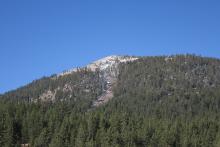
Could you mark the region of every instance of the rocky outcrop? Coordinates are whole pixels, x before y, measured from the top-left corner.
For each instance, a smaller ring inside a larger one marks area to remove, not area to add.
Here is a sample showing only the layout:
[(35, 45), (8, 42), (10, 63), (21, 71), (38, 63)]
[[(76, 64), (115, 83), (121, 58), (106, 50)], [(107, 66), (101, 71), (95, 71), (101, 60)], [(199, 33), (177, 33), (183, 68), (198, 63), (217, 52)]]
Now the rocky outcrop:
[(131, 62), (138, 59), (139, 58), (134, 57), (122, 56), (108, 56), (108, 57), (101, 59), (86, 66), (93, 71), (99, 70), (100, 72), (100, 74), (99, 75), (102, 80), (103, 90), (102, 88), (103, 93), (93, 102), (93, 106), (97, 107), (98, 106), (107, 103), (113, 96), (113, 95), (112, 87), (115, 85), (119, 71), (118, 67), (120, 63)]
[[(119, 74), (118, 66), (122, 63), (130, 62), (134, 61), (138, 59), (137, 57), (126, 56), (122, 56), (112, 55), (113, 56), (108, 56), (106, 57), (91, 63), (90, 65), (89, 63), (86, 67), (82, 67), (82, 68), (86, 68), (94, 72), (97, 71), (99, 71), (99, 76), (102, 83), (102, 94), (93, 102), (93, 106), (98, 106), (107, 102), (113, 97), (113, 93), (112, 88), (116, 82), (117, 78), (118, 73)], [(73, 68), (57, 75), (58, 77), (70, 74), (74, 72), (76, 72), (81, 68)], [(87, 90), (85, 89), (85, 91), (89, 91)]]

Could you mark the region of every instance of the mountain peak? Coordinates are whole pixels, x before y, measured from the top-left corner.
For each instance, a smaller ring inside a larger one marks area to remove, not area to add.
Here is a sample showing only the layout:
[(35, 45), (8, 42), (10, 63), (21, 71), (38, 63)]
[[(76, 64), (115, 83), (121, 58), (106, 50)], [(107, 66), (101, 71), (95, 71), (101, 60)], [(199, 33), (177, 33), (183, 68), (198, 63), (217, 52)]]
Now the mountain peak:
[(133, 61), (139, 58), (136, 57), (126, 56), (110, 55), (112, 56), (108, 56), (93, 62), (90, 64), (86, 66), (88, 68), (92, 70), (93, 71), (95, 71), (97, 69), (101, 70), (101, 71), (113, 66), (117, 66), (120, 63), (131, 61)]
[[(117, 67), (119, 63), (123, 63), (136, 60), (138, 59), (138, 57), (128, 56), (114, 55), (110, 55), (95, 61), (89, 64), (84, 67), (81, 68), (85, 68), (85, 67), (91, 70), (92, 71), (94, 71), (98, 69), (101, 71), (108, 69), (106, 68)], [(59, 76), (68, 75), (66, 74), (71, 74), (72, 72), (76, 72), (77, 70), (77, 68), (73, 68), (73, 69), (68, 70), (57, 75)]]
[(58, 77), (71, 74), (78, 71), (78, 69), (83, 69), (85, 68), (93, 72), (98, 71), (96, 70), (100, 71), (98, 75), (101, 80), (100, 81), (102, 84), (102, 94), (94, 101), (93, 102), (93, 106), (98, 106), (107, 102), (113, 97), (112, 87), (116, 82), (117, 77), (119, 73), (119, 64), (122, 63), (130, 62), (134, 61), (138, 59), (138, 57), (128, 56), (111, 55), (106, 57), (105, 57), (95, 61), (89, 64), (84, 67), (78, 68), (74, 68), (59, 74), (56, 76)]

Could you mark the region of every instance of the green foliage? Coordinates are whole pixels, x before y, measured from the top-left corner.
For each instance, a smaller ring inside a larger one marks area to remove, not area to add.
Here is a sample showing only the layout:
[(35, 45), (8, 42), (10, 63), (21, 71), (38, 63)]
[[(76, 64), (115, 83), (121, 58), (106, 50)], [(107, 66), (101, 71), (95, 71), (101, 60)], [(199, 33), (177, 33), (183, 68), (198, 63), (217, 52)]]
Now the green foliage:
[[(101, 92), (101, 82), (97, 74), (87, 70), (79, 71), (71, 75), (64, 76), (57, 79), (46, 78), (36, 81), (29, 85), (12, 92), (6, 93), (0, 101), (0, 146), (5, 147), (9, 147), (20, 146), (21, 143), (28, 143), (32, 146), (41, 147), (70, 147), (74, 146), (79, 147), (216, 147), (220, 146), (220, 61), (216, 59), (205, 58), (189, 55), (180, 55), (169, 57), (144, 57), (134, 62), (130, 62), (120, 65), (118, 78), (118, 82), (114, 87), (114, 97), (110, 102), (103, 106), (96, 108), (91, 108), (91, 103)], [(72, 97), (68, 97), (70, 93), (61, 91), (56, 96), (56, 102), (51, 103), (31, 102), (27, 99), (32, 98), (37, 99), (42, 93), (49, 89), (52, 91), (60, 87), (65, 87), (66, 82), (76, 89), (71, 92)], [(84, 88), (89, 89), (90, 92), (84, 92)]]

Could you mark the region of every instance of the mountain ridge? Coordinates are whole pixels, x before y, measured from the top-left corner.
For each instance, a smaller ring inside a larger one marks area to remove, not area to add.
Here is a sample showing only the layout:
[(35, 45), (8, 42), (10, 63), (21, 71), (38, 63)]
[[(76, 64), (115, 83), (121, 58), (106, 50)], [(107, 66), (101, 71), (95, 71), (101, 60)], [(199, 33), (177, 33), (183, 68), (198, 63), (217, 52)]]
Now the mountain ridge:
[[(93, 62), (89, 64), (84, 67), (78, 68), (74, 68), (62, 73), (54, 75), (50, 77), (46, 77), (35, 81), (25, 86), (13, 91), (9, 91), (8, 93), (2, 95), (1, 97), (5, 97), (5, 95), (9, 95), (7, 97), (15, 97), (13, 96), (16, 92), (24, 94), (17, 99), (28, 99), (28, 101), (36, 102), (38, 101), (49, 102), (53, 102), (57, 100), (64, 100), (77, 99), (80, 97), (91, 97), (92, 101), (90, 105), (95, 106), (95, 107), (108, 102), (114, 96), (113, 89), (117, 86), (118, 82), (119, 71), (123, 64), (131, 63), (137, 61), (141, 63), (143, 61), (144, 65), (152, 59), (156, 60), (161, 60), (161, 64), (165, 66), (160, 68), (165, 68), (167, 64), (178, 64), (183, 65), (191, 64), (194, 66), (199, 68), (199, 65), (196, 65), (198, 61), (206, 62), (204, 60), (209, 60), (218, 61), (218, 59), (207, 58), (191, 55), (181, 55), (165, 56), (147, 57), (125, 56), (112, 55), (100, 59)], [(206, 78), (202, 80), (208, 83), (210, 79)], [(173, 76), (171, 75), (169, 76), (173, 77), (169, 80), (175, 80)], [(181, 57), (182, 63), (178, 63)], [(202, 65), (202, 68), (206, 68), (206, 65)], [(153, 63), (153, 61), (151, 67), (158, 62)], [(186, 76), (191, 73), (186, 72)], [(193, 64), (194, 57), (196, 62)], [(168, 70), (172, 70), (170, 66)], [(36, 88), (36, 86), (39, 87), (41, 88)], [(191, 70), (196, 70), (195, 68)], [(131, 72), (135, 72), (135, 70)]]
[[(94, 103), (92, 105), (96, 107), (109, 101), (113, 96), (112, 87), (115, 85), (118, 73), (118, 68), (119, 64), (134, 61), (138, 59), (138, 57), (131, 56), (127, 56), (111, 55), (92, 62), (87, 65), (83, 67), (73, 68), (69, 70), (54, 75), (50, 77), (46, 77), (38, 80), (36, 80), (29, 84), (20, 88), (17, 90), (10, 91), (5, 94), (12, 93), (21, 90), (30, 85), (33, 86), (38, 83), (42, 85), (47, 85), (39, 83), (39, 81), (44, 81), (44, 80), (50, 83), (55, 83), (58, 81), (62, 81), (62, 79), (64, 79), (69, 78), (70, 80), (66, 80), (65, 84), (61, 86), (55, 86), (50, 87), (46, 86), (42, 86), (41, 92), (34, 98), (26, 91), (26, 96), (22, 96), (22, 98), (26, 99), (30, 99), (28, 100), (34, 102), (40, 101), (45, 102), (53, 102), (57, 100), (57, 96), (55, 96), (60, 94), (58, 93), (65, 93), (67, 94), (65, 98), (72, 98), (74, 94), (74, 87), (77, 87), (77, 85), (74, 85), (74, 80), (72, 80), (71, 81), (71, 77), (76, 76), (85, 72), (93, 73), (97, 74), (96, 77), (97, 81), (89, 84), (93, 85), (93, 86), (88, 88), (88, 81), (86, 82), (82, 80), (89, 80), (87, 79), (83, 79), (86, 77), (81, 77), (81, 83), (77, 84), (82, 86), (81, 90), (85, 93), (90, 93), (92, 90), (94, 86), (94, 83), (96, 83), (95, 85), (100, 85), (97, 87), (100, 87), (98, 91), (94, 92), (94, 96), (92, 97), (95, 97), (92, 103)], [(91, 81), (94, 79), (88, 79)]]
[(137, 59), (138, 59), (138, 57), (130, 56), (113, 55), (110, 55), (92, 62), (83, 67), (79, 67), (70, 69), (65, 71), (58, 74), (57, 75), (57, 76), (61, 76), (65, 75), (70, 74), (73, 72), (76, 72), (78, 68), (79, 69), (84, 68), (88, 68), (92, 70), (93, 71), (95, 71), (97, 69), (103, 70), (108, 67), (115, 63), (116, 62), (122, 62), (133, 61)]
[[(108, 147), (117, 146), (134, 146), (138, 147), (147, 146), (183, 146), (216, 147), (220, 145), (220, 60), (191, 55), (177, 55), (173, 56), (140, 57), (132, 62), (119, 63), (117, 66), (116, 83), (109, 83), (105, 80), (103, 71), (99, 70), (92, 70), (88, 68), (80, 68), (75, 72), (54, 78), (53, 77), (44, 77), (14, 91), (9, 92), (0, 98), (0, 137), (0, 146), (20, 146), (20, 144), (28, 143), (32, 146), (48, 146), (52, 147), (71, 146), (104, 146)], [(104, 71), (111, 71), (104, 68)], [(110, 85), (111, 89), (107, 89)]]

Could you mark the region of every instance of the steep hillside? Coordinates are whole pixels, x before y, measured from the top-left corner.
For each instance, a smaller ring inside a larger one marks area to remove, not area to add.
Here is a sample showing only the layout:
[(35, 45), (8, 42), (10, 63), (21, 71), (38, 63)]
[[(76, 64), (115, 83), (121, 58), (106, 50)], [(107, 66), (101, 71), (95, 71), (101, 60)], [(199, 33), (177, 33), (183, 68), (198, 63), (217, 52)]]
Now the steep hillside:
[(163, 102), (174, 97), (182, 104), (182, 100), (188, 97), (198, 97), (200, 98), (213, 91), (218, 91), (220, 83), (220, 65), (219, 61), (220, 60), (189, 55), (179, 55), (175, 56), (147, 57), (112, 56), (109, 56), (89, 64), (85, 67), (72, 69), (50, 77), (44, 77), (16, 90), (9, 92), (0, 97), (8, 99), (24, 100), (31, 102), (46, 102), (65, 101), (88, 100), (89, 105), (98, 106), (109, 101), (113, 97), (113, 93), (117, 97), (133, 97), (133, 99), (139, 98), (154, 97), (162, 103)]
[(147, 147), (220, 147), (220, 60), (218, 59), (201, 57), (192, 55), (176, 55), (174, 56), (142, 57), (116, 56), (110, 56), (94, 62), (82, 68), (73, 69), (59, 74), (37, 80), (28, 85), (2, 95), (0, 101), (0, 146), (19, 146), (25, 143), (35, 147), (47, 146), (52, 147)]
[(115, 85), (118, 73), (118, 67), (120, 63), (130, 62), (139, 59), (135, 57), (123, 56), (109, 56), (104, 58), (87, 65), (86, 67), (78, 68), (71, 69), (62, 73), (49, 77), (45, 77), (41, 79), (34, 81), (26, 86), (20, 88), (16, 90), (6, 93), (3, 97), (7, 99), (25, 100), (31, 102), (45, 102), (66, 101), (73, 101), (85, 99), (93, 106), (98, 106), (101, 104), (105, 103), (113, 97), (112, 86)]
[(220, 111), (220, 60), (208, 58), (204, 58), (190, 55), (178, 55), (180, 56), (160, 57), (145, 57), (141, 58), (135, 62), (124, 64), (120, 66), (119, 74), (117, 84), (114, 91), (116, 101), (117, 109), (123, 109), (131, 111), (140, 111), (149, 114), (155, 114), (163, 116), (169, 116), (186, 114), (186, 113), (190, 115), (201, 114), (208, 111)]

